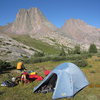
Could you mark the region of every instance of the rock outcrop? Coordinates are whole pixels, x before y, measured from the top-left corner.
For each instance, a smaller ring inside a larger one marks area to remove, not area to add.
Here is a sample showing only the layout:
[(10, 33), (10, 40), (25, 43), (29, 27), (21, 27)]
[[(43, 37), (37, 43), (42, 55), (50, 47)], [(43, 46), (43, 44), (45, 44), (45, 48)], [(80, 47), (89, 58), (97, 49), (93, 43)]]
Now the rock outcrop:
[(98, 29), (94, 27), (89, 25), (83, 21), (79, 19), (75, 20), (77, 19), (72, 19), (68, 20), (60, 30), (61, 31), (65, 34), (62, 35), (65, 35), (69, 37), (73, 40), (76, 40), (78, 44), (79, 43), (84, 44), (90, 45), (88, 44), (95, 43), (99, 48), (100, 46), (100, 29)]
[(28, 58), (32, 56), (30, 55), (34, 55), (34, 54), (37, 50), (31, 47), (25, 45), (14, 40), (8, 36), (0, 33), (0, 59), (10, 61), (12, 61), (23, 58), (24, 57), (28, 57)]

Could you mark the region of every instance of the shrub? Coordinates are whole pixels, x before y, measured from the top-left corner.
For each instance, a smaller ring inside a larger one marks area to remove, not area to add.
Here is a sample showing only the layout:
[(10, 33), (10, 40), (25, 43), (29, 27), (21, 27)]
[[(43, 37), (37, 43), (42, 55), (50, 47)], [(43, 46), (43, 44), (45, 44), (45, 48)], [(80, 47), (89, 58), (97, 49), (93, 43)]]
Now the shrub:
[(89, 72), (91, 73), (95, 73), (97, 72), (93, 70), (91, 71)]
[(63, 47), (62, 47), (61, 51), (59, 55), (60, 56), (66, 56), (66, 54)]
[(53, 58), (46, 56), (48, 57), (43, 56), (45, 57), (33, 57), (29, 59), (24, 59), (24, 63), (28, 63), (26, 64), (33, 63), (38, 63), (48, 61), (49, 61)]
[(75, 55), (68, 55), (66, 56), (66, 60), (77, 60), (82, 59), (82, 56), (78, 54), (73, 54)]
[(86, 66), (89, 68), (90, 68), (93, 66), (91, 65)]
[(82, 58), (86, 58), (85, 59), (92, 57), (92, 54), (88, 53), (84, 54), (81, 54)]
[(100, 57), (100, 53), (99, 54), (98, 52), (97, 57)]
[(41, 57), (45, 56), (44, 52), (36, 52), (34, 55), (34, 57)]
[(76, 60), (74, 61), (78, 60), (85, 59), (92, 56), (90, 55), (92, 54), (80, 54), (82, 55), (78, 54), (73, 54), (71, 55), (72, 54), (65, 56), (52, 55), (50, 56), (36, 57), (32, 56), (31, 58), (27, 58), (23, 59), (24, 63), (36, 63), (48, 61), (57, 61), (68, 60), (72, 61)]
[(95, 61), (100, 61), (100, 59), (95, 59)]
[(11, 66), (12, 65), (8, 62), (0, 60), (0, 72), (4, 71), (10, 68)]
[(80, 67), (86, 67), (88, 64), (86, 60), (82, 59), (78, 60), (73, 61), (73, 63)]
[(77, 44), (74, 48), (74, 54), (80, 54), (81, 52), (79, 44), (78, 46)]
[(59, 56), (52, 58), (52, 61), (59, 61), (66, 60), (66, 56)]
[(89, 53), (97, 53), (97, 49), (95, 44), (91, 44), (89, 48)]
[(42, 62), (49, 61), (52, 59), (48, 57), (35, 57), (37, 58), (33, 58), (32, 62), (34, 63), (38, 63)]
[(48, 61), (57, 61), (66, 60), (66, 56), (45, 56), (43, 57), (33, 57), (29, 59), (24, 59), (24, 63), (28, 63), (26, 64), (33, 63), (38, 63)]

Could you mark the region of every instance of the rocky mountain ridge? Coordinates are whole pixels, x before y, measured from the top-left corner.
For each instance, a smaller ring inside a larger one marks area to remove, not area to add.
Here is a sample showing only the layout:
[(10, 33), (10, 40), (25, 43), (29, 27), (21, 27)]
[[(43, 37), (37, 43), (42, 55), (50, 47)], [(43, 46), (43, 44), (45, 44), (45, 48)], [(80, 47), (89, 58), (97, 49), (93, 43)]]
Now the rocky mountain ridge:
[(73, 46), (74, 45), (71, 39), (63, 36), (60, 33), (59, 35), (59, 31), (57, 31), (58, 28), (49, 22), (41, 12), (38, 8), (33, 8), (26, 10), (27, 9), (23, 9), (19, 10), (19, 11), (16, 16), (16, 18), (14, 22), (8, 25), (6, 25), (3, 29), (2, 27), (2, 32), (7, 33), (9, 33), (21, 35), (26, 34), (33, 38), (41, 40), (41, 41), (49, 43), (50, 45), (54, 45), (55, 44), (54, 41), (51, 40), (55, 40), (57, 42), (55, 43), (62, 44), (72, 47), (70, 46)]
[(44, 42), (46, 42), (51, 45), (59, 44), (62, 45), (62, 44), (67, 47), (73, 47), (77, 44), (80, 44), (84, 49), (88, 49), (88, 48), (91, 43), (95, 43), (99, 49), (100, 47), (100, 29), (94, 27), (90, 25), (89, 25), (83, 21), (78, 19), (71, 19), (66, 22), (65, 23), (60, 29), (59, 29), (46, 19), (46, 18), (38, 8), (33, 8), (26, 10), (27, 9), (22, 9), (17, 13), (15, 21), (12, 23), (0, 28), (0, 30), (2, 33), (17, 34), (20, 36), (21, 35), (26, 34), (30, 36), (32, 38), (36, 38), (34, 39), (40, 40)]

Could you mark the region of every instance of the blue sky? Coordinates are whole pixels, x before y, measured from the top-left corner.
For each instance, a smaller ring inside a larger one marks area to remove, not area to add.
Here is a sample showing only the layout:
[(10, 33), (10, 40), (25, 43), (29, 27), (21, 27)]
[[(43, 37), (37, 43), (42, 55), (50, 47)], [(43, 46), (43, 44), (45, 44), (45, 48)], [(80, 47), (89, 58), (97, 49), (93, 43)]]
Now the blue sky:
[(10, 23), (14, 21), (16, 17), (16, 15), (19, 10), (19, 9), (23, 8), (28, 9), (34, 7), (35, 7), (39, 8), (49, 21), (58, 27), (62, 27), (60, 26), (64, 25), (65, 21), (72, 18), (76, 19), (80, 19), (89, 24), (98, 28), (100, 28), (100, 0), (0, 0), (0, 25), (7, 25), (5, 24)]

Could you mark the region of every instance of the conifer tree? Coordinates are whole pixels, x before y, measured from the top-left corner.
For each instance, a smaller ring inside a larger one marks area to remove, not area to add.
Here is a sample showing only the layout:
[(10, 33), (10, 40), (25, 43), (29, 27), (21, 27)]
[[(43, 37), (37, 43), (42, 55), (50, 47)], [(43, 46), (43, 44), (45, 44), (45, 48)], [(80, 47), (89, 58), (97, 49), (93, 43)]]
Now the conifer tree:
[(89, 53), (97, 53), (97, 49), (95, 44), (90, 44), (89, 51)]

